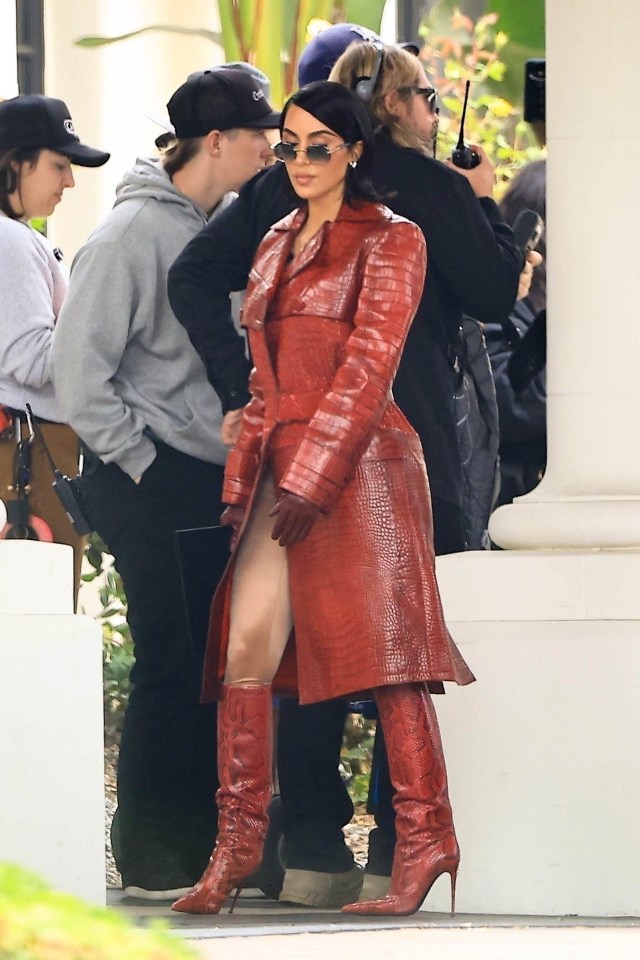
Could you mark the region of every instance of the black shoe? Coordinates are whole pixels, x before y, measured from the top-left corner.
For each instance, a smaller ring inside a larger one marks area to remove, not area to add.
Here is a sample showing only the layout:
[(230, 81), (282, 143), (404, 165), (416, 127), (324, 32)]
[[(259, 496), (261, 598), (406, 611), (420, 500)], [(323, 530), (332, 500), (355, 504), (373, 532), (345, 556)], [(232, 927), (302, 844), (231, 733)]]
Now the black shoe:
[(140, 821), (135, 831), (128, 829), (126, 839), (123, 838), (122, 819), (118, 807), (114, 815), (111, 826), (111, 846), (116, 866), (121, 875), (123, 891), (126, 896), (152, 901), (170, 900), (178, 898), (190, 890), (202, 876), (215, 841), (215, 834), (212, 840), (203, 829), (203, 837), (197, 844), (184, 830), (164, 828), (165, 834), (176, 838), (176, 843), (169, 845), (159, 838), (156, 824)]

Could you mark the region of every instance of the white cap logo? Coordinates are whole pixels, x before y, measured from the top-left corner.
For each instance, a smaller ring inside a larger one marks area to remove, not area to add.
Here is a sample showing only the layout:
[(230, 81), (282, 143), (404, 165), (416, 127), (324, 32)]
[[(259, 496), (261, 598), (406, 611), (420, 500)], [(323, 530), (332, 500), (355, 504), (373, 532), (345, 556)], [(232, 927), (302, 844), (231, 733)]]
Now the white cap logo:
[(75, 136), (75, 131), (74, 126), (72, 120), (69, 118), (64, 120), (64, 127), (67, 133)]
[(253, 91), (252, 95), (254, 100), (257, 101), (264, 98), (265, 96), (264, 92), (262, 89), (258, 89)]

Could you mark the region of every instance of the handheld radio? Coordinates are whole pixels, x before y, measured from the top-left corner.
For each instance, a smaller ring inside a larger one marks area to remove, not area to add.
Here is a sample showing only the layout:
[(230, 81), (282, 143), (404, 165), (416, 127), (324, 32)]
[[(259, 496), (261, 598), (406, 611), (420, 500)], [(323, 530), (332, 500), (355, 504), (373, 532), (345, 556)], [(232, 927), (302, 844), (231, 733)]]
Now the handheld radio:
[(480, 156), (464, 143), (464, 127), (470, 87), (470, 81), (467, 81), (460, 125), (459, 139), (451, 157), (452, 163), (459, 168), (464, 169), (474, 169), (481, 161)]

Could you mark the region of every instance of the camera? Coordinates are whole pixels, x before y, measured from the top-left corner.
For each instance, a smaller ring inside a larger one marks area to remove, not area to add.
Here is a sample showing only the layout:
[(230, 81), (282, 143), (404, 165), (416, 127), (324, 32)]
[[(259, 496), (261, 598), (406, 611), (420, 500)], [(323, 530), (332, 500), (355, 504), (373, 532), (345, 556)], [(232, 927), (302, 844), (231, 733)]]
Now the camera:
[(546, 59), (528, 59), (525, 64), (524, 97), (524, 117), (525, 121), (533, 123), (546, 121)]

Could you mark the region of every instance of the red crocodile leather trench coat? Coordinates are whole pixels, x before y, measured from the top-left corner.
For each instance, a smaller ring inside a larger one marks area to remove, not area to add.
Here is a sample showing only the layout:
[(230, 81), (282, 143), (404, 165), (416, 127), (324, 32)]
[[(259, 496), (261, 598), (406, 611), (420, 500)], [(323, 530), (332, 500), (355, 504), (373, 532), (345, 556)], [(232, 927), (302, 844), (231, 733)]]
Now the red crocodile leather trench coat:
[[(269, 462), (277, 486), (314, 502), (323, 512), (306, 540), (287, 548), (294, 631), (274, 682), (275, 692), (298, 694), (302, 704), (361, 693), (380, 685), (426, 680), (468, 683), (474, 679), (446, 629), (435, 577), (430, 498), (423, 454), (417, 435), (393, 401), (391, 388), (404, 343), (423, 288), (426, 260), (423, 235), (415, 225), (375, 203), (353, 208), (345, 204), (334, 222), (326, 222), (295, 259), (289, 259), (294, 237), (305, 220), (305, 211), (296, 211), (275, 225), (260, 244), (250, 276), (243, 313), (255, 366), (251, 384), (252, 399), (245, 410), (240, 438), (230, 454), (225, 472), (224, 503), (250, 507), (264, 465)], [(202, 699), (215, 699), (224, 673), (233, 558), (214, 597)]]

